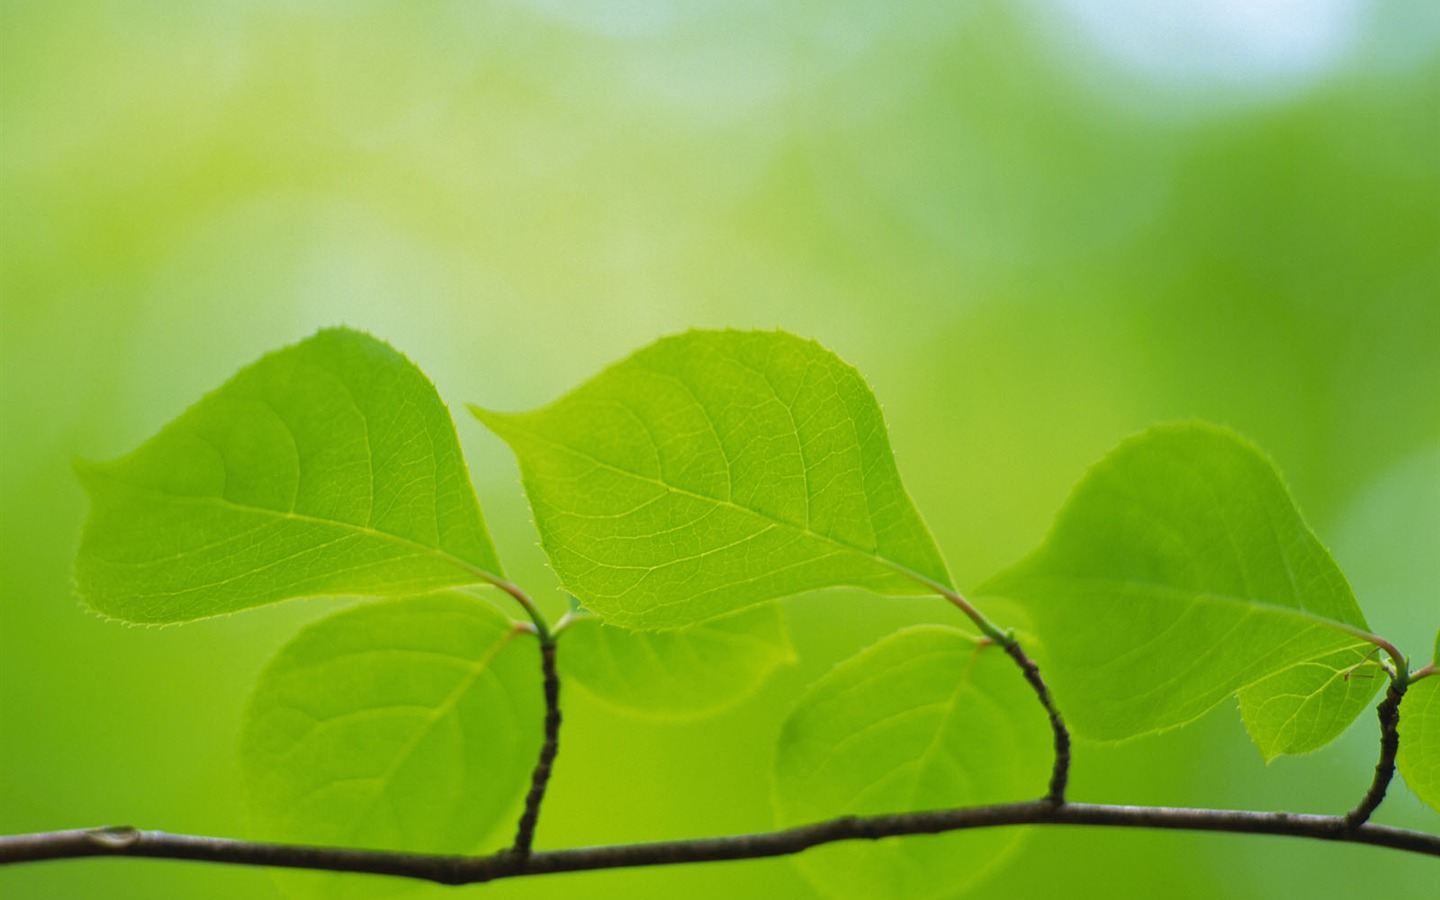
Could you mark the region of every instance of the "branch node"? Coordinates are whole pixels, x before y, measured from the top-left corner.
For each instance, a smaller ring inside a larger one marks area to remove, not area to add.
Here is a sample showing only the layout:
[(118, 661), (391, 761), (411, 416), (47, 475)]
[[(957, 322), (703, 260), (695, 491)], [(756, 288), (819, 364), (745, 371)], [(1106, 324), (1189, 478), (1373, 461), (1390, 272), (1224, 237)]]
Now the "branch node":
[(131, 826), (105, 826), (89, 831), (89, 839), (99, 846), (108, 849), (118, 850), (130, 848), (140, 841), (141, 837), (140, 830)]

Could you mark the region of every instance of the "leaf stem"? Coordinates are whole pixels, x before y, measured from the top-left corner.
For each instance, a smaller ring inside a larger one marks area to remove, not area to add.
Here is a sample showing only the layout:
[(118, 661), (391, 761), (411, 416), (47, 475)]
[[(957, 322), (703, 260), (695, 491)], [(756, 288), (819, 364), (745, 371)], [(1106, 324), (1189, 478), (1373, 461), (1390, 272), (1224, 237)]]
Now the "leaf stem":
[(537, 762), (532, 772), (531, 782), (517, 826), (515, 838), (508, 855), (514, 865), (522, 865), (530, 855), (541, 808), (559, 749), (559, 735), (562, 718), (559, 704), (560, 682), (556, 665), (556, 634), (529, 595), (513, 582), (456, 560), (470, 573), (505, 592), (518, 602), (530, 619), (540, 646), (542, 686), (545, 708), (542, 743)]
[[(1393, 661), (1392, 678), (1397, 672), (1408, 670), (1408, 660), (1393, 643), (1380, 636), (1356, 627), (1330, 620), (1326, 620), (1326, 624), (1359, 638), (1383, 650)], [(1385, 667), (1390, 671), (1390, 667)]]
[(1065, 804), (1069, 770), (1071, 762), (1071, 737), (1038, 666), (1024, 651), (1012, 632), (1004, 631), (992, 623), (960, 593), (937, 582), (922, 579), (940, 595), (954, 605), (980, 629), (984, 635), (1003, 648), (1021, 670), (1046, 713), (1052, 730), (1054, 758), (1045, 801), (1058, 807)]
[(565, 630), (576, 622), (596, 618), (595, 614), (583, 609), (572, 609), (564, 614), (551, 629), (552, 635), (557, 639)]
[(1381, 748), (1371, 784), (1357, 806), (1343, 817), (1347, 829), (1353, 830), (1364, 824), (1384, 800), (1390, 782), (1394, 775), (1399, 744), (1399, 709), (1410, 679), (1403, 660), (1401, 659), (1387, 689), (1386, 696), (1377, 707), (1381, 733)]
[(516, 584), (486, 571), (456, 560), (464, 569), (484, 582), (498, 588), (517, 601), (534, 625), (542, 644), (551, 641), (551, 630), (548, 622), (528, 594)]
[(249, 842), (222, 838), (165, 833), (120, 826), (7, 836), (0, 836), (0, 865), (103, 856), (133, 857), (385, 875), (456, 885), (547, 874), (787, 856), (827, 843), (1022, 825), (1095, 826), (1287, 836), (1376, 846), (1440, 858), (1440, 835), (1367, 823), (1349, 828), (1343, 817), (1275, 812), (1082, 804), (1053, 805), (1045, 799), (980, 807), (866, 817), (843, 817), (783, 830), (711, 838), (540, 851), (519, 859), (510, 851), (475, 857)]

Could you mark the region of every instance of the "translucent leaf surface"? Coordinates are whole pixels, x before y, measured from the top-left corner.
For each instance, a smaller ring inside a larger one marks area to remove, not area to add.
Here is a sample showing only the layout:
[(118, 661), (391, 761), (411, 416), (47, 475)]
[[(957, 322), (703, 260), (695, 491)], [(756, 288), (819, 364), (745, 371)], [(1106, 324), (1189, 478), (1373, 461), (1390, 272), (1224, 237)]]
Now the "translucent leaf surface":
[(624, 627), (650, 629), (682, 626), (788, 594), (846, 584), (889, 594), (928, 593), (921, 579), (948, 583), (948, 573), (901, 483), (878, 406), (860, 374), (819, 345), (781, 332), (693, 332), (661, 340), (607, 370), (548, 407), (524, 414), (474, 413), (514, 448), (545, 550), (565, 587), (604, 619)]
[(299, 596), (413, 593), (480, 581), (477, 571), (498, 574), (500, 567), (479, 510), (448, 413), (425, 375), (388, 345), (360, 332), (335, 328), (262, 358), (195, 405), (132, 454), (113, 462), (78, 467), (92, 505), (79, 553), (76, 582), (87, 603), (105, 615), (136, 622), (172, 622), (211, 616)]
[(456, 595), (385, 601), (345, 610), (306, 628), (279, 652), (259, 678), (241, 738), (241, 755), (255, 838), (265, 840), (452, 853), (472, 852), (520, 798), (539, 751), (543, 712), (536, 641), (483, 601)]
[[(1397, 766), (1408, 787), (1433, 809), (1440, 811), (1440, 676), (1432, 675), (1411, 683), (1400, 707), (1400, 745), (1397, 757)], [(1440, 666), (1440, 633), (1437, 634), (1432, 664)]]
[[(1050, 740), (1045, 718), (1016, 667), (1001, 650), (946, 627), (920, 626), (900, 631), (836, 667), (807, 691), (783, 727), (775, 771), (775, 800), (779, 825), (793, 825), (848, 814), (863, 815), (945, 808), (1028, 799), (1044, 794), (1050, 759)], [(805, 851), (796, 861), (807, 877), (827, 896), (858, 900), (920, 900), (956, 896), (995, 867), (1024, 835), (1018, 829), (990, 829), (956, 834), (837, 844)]]
[[(1124, 442), (1083, 477), (1042, 547), (1029, 558), (984, 585), (978, 593), (1007, 596), (1027, 605), (1048, 652), (1047, 674), (1068, 721), (1082, 734), (1102, 739), (1121, 739), (1184, 724), (1247, 686), (1246, 704), (1256, 718), (1263, 748), (1317, 746), (1337, 734), (1363, 705), (1350, 690), (1332, 688), (1337, 661), (1361, 645), (1366, 623), (1340, 570), (1300, 517), (1273, 465), (1257, 449), (1228, 431), (1199, 423), (1157, 427)], [(1280, 703), (1289, 694), (1304, 702)]]
[(795, 659), (782, 611), (773, 602), (683, 628), (659, 632), (636, 632), (603, 623), (596, 617), (583, 618), (566, 627), (558, 660), (567, 684), (579, 684), (604, 701), (636, 716), (673, 719), (692, 719), (716, 713), (752, 695), (778, 667)]
[(1440, 677), (1430, 677), (1411, 684), (1402, 703), (1400, 725), (1401, 742), (1397, 760), (1400, 773), (1411, 790), (1433, 809), (1440, 811)]
[(1283, 754), (1299, 754), (1319, 749), (1334, 739), (1366, 708), (1386, 680), (1382, 670), (1368, 662), (1374, 659), (1375, 645), (1357, 641), (1355, 646), (1291, 667), (1239, 691), (1240, 708), (1246, 728), (1267, 761)]

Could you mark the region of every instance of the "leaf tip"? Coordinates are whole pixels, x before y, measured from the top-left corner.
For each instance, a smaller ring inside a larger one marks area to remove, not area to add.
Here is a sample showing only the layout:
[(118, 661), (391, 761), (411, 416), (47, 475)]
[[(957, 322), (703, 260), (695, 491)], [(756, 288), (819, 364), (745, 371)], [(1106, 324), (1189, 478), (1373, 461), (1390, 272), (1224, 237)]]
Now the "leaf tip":
[(506, 426), (515, 418), (517, 414), (511, 413), (504, 413), (484, 408), (472, 403), (466, 405), (469, 412), (482, 424), (491, 431), (502, 438), (506, 438), (508, 430)]

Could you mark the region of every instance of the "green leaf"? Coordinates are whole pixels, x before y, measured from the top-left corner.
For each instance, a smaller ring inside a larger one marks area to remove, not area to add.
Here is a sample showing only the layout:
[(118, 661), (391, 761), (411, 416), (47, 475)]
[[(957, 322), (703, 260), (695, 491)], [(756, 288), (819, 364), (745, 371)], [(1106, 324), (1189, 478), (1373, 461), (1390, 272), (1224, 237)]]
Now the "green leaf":
[(260, 359), (194, 406), (133, 453), (114, 462), (77, 467), (93, 504), (79, 551), (76, 582), (85, 600), (102, 614), (134, 622), (173, 622), (212, 616), (300, 596), (410, 594), (493, 579), (501, 570), (479, 510), (448, 413), (425, 375), (390, 346), (359, 332), (335, 328)]
[(535, 641), (487, 603), (471, 597), (443, 595), (374, 603), (348, 609), (307, 627), (279, 652), (258, 679), (241, 737), (240, 756), (249, 797), (253, 834), (263, 840), (443, 853), (470, 853), (502, 821), (524, 789), (539, 750), (544, 709), (539, 684), (539, 656)]
[[(1051, 759), (1049, 729), (1018, 669), (998, 647), (947, 627), (919, 626), (900, 631), (842, 663), (806, 691), (782, 729), (775, 771), (775, 800), (779, 825), (788, 826), (844, 815), (871, 815), (1025, 800), (1044, 793)], [(831, 845), (812, 849), (796, 858), (797, 865), (822, 893), (835, 898), (927, 900), (957, 895), (997, 866), (1024, 836), (1017, 829), (986, 829), (972, 832)]]
[(1355, 646), (1291, 667), (1239, 691), (1240, 708), (1246, 728), (1267, 762), (1283, 754), (1298, 754), (1313, 751), (1331, 742), (1366, 708), (1384, 681), (1382, 669), (1369, 663), (1373, 658), (1374, 645), (1357, 641)]
[(1431, 675), (1411, 683), (1401, 703), (1399, 724), (1400, 742), (1396, 763), (1405, 783), (1418, 797), (1433, 809), (1440, 812), (1440, 676)]
[[(1406, 783), (1415, 794), (1433, 809), (1440, 811), (1440, 675), (1432, 673), (1410, 683), (1400, 708), (1400, 744), (1397, 759), (1397, 766)], [(1440, 668), (1440, 632), (1437, 632), (1431, 663), (1432, 667)]]
[[(1272, 463), (1254, 447), (1229, 431), (1199, 423), (1156, 427), (1122, 443), (1081, 480), (1040, 550), (978, 591), (1026, 603), (1048, 651), (1047, 672), (1066, 718), (1079, 732), (1100, 739), (1122, 739), (1185, 724), (1244, 688), (1249, 721), (1267, 754), (1318, 745), (1338, 734), (1362, 706), (1352, 685), (1333, 686), (1337, 663), (1365, 644), (1366, 623), (1340, 570), (1301, 518)], [(1280, 702), (1286, 693), (1297, 694), (1301, 702)]]
[(566, 684), (579, 684), (605, 702), (631, 714), (648, 718), (693, 719), (717, 713), (752, 695), (779, 666), (795, 661), (782, 610), (776, 603), (771, 603), (683, 628), (661, 632), (634, 632), (604, 623), (596, 617), (583, 617), (566, 626), (558, 660)]
[(944, 564), (899, 479), (878, 405), (861, 376), (826, 349), (783, 332), (692, 332), (661, 340), (613, 366), (547, 408), (528, 413), (504, 414), (471, 409), (515, 450), (544, 547), (565, 588), (606, 621), (632, 629), (676, 628), (782, 596), (845, 584), (896, 596), (930, 593), (934, 583), (949, 584)]

